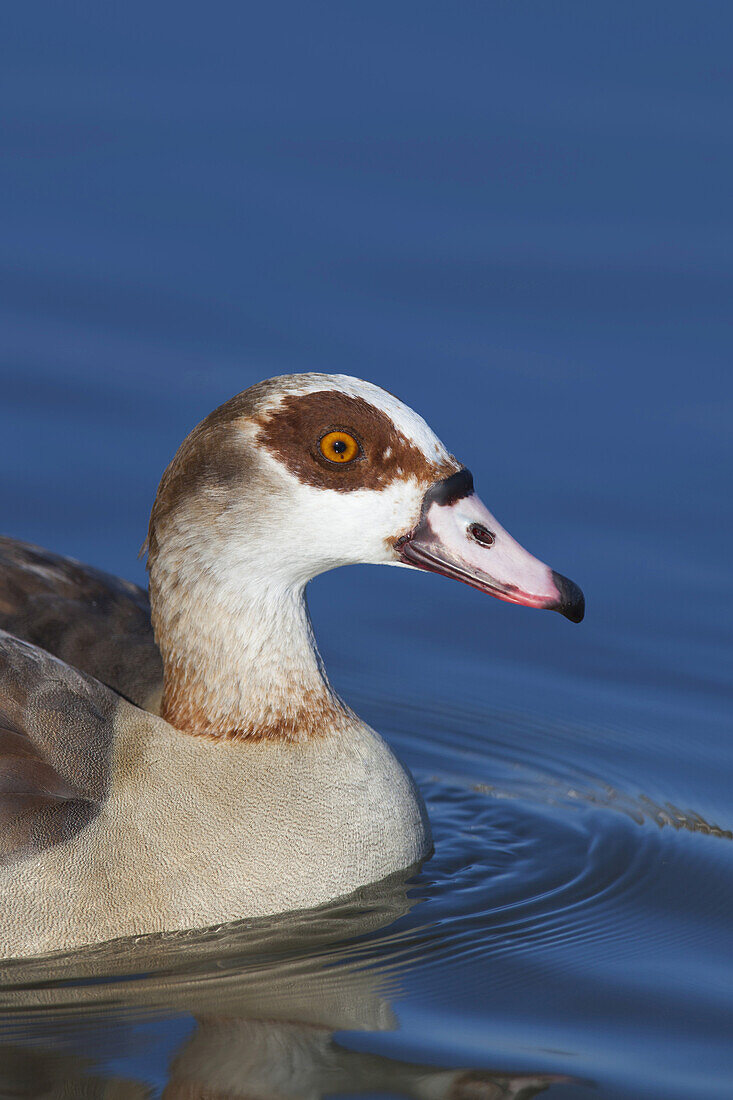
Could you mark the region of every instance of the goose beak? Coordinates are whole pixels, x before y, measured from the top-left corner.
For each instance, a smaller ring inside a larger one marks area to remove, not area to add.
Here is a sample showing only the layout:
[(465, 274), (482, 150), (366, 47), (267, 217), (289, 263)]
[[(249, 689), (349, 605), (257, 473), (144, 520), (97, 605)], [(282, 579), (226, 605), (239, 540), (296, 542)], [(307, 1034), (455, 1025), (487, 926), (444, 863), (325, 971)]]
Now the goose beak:
[(579, 587), (532, 556), (502, 528), (474, 492), (472, 474), (465, 469), (433, 485), (424, 498), (420, 519), (413, 530), (396, 541), (395, 550), (401, 563), (456, 579), (507, 602), (538, 608), (556, 610), (573, 622), (581, 622), (585, 608), (584, 595)]

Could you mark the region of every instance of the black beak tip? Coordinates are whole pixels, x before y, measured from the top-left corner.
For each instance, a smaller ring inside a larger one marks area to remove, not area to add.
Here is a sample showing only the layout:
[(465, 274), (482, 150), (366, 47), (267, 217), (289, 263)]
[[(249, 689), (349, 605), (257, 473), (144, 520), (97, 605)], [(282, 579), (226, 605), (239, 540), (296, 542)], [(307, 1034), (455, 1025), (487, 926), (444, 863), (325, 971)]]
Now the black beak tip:
[(585, 612), (585, 601), (583, 593), (579, 586), (567, 578), (553, 571), (553, 579), (560, 595), (559, 601), (552, 607), (572, 622), (579, 623), (583, 620)]

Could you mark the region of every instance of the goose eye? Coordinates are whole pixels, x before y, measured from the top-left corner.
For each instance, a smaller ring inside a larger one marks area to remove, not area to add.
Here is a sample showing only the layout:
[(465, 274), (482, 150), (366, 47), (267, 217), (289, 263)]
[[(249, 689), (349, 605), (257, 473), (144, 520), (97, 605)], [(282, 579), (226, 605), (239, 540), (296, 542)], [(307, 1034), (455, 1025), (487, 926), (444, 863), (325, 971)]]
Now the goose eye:
[(331, 431), (320, 439), (319, 447), (322, 455), (328, 460), (335, 463), (348, 463), (354, 460), (359, 454), (361, 449), (357, 440), (351, 435), (344, 431)]

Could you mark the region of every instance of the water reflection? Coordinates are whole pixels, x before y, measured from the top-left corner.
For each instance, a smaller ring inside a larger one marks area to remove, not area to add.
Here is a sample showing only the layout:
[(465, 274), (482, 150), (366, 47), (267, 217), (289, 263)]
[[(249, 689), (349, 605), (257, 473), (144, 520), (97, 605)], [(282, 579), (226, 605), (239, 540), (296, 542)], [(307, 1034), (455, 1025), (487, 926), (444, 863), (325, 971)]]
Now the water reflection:
[(395, 1005), (400, 992), (398, 966), (370, 965), (364, 950), (370, 933), (388, 927), (416, 906), (403, 875), (365, 889), (346, 902), (310, 912), (193, 933), (147, 937), (134, 941), (120, 941), (64, 955), (4, 964), (0, 994), (0, 1095), (20, 1097), (138, 1098), (152, 1096), (150, 1080), (119, 1071), (119, 1062), (140, 1043), (139, 1019), (171, 1018), (190, 1023), (168, 1056), (162, 1095), (165, 1099), (312, 1098), (329, 1094), (382, 1093), (428, 1100), (526, 1100), (562, 1078), (552, 1074), (517, 1074), (501, 1069), (429, 1066), (347, 1048), (334, 1034), (345, 1031), (389, 1031), (400, 1027)]

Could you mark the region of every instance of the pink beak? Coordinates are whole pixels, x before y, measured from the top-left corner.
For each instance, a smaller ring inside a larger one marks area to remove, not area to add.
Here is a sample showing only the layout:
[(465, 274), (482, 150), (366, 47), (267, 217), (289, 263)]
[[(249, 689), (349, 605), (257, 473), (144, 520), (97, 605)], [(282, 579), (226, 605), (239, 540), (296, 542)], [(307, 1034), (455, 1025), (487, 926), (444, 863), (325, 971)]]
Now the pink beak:
[(508, 602), (558, 611), (572, 622), (583, 620), (585, 605), (583, 593), (579, 587), (532, 556), (501, 527), (474, 492), (472, 474), (465, 469), (435, 484), (425, 495), (420, 520), (412, 531), (398, 540), (394, 548), (402, 563), (457, 579)]

